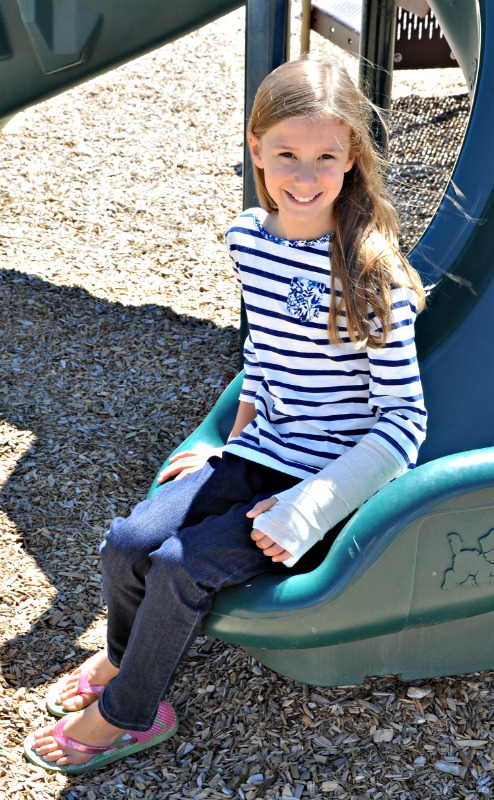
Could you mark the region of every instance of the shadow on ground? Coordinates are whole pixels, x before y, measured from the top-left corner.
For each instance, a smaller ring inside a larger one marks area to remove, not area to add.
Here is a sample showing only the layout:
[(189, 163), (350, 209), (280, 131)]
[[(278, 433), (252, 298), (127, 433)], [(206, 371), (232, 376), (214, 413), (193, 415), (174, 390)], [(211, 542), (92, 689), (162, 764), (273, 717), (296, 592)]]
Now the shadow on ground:
[[(0, 432), (0, 452), (7, 477), (2, 492), (2, 508), (9, 525), (15, 526), (17, 542), (32, 560), (23, 560), (23, 574), (15, 576), (15, 583), (26, 582), (28, 600), (30, 579), (24, 564), (41, 569), (57, 592), (51, 607), (40, 614), (30, 631), (9, 637), (9, 621), (4, 626), (8, 641), (1, 661), (16, 665), (18, 685), (33, 685), (33, 674), (22, 666), (35, 663), (38, 676), (57, 660), (101, 612), (98, 547), (106, 526), (115, 515), (125, 516), (136, 502), (143, 498), (164, 458), (204, 417), (225, 385), (234, 377), (238, 360), (238, 333), (233, 327), (217, 328), (209, 321), (175, 314), (169, 307), (157, 305), (127, 306), (98, 299), (81, 288), (54, 285), (36, 277), (6, 269), (0, 273), (0, 336), (2, 356), (0, 370), (0, 407), (4, 422)], [(19, 569), (16, 564), (3, 563), (4, 576)]]

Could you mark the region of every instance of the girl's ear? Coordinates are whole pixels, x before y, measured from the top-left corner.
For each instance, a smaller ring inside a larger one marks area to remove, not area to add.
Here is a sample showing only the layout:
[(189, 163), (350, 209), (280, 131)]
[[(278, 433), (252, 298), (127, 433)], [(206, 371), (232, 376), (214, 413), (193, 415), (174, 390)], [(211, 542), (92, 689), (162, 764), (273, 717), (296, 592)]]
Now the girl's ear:
[(263, 164), (261, 150), (261, 138), (250, 130), (247, 134), (247, 140), (250, 152), (251, 158), (256, 167), (263, 169)]
[(347, 162), (345, 166), (344, 171), (345, 173), (349, 172), (352, 168), (355, 162), (357, 155), (356, 150), (352, 149), (349, 154)]

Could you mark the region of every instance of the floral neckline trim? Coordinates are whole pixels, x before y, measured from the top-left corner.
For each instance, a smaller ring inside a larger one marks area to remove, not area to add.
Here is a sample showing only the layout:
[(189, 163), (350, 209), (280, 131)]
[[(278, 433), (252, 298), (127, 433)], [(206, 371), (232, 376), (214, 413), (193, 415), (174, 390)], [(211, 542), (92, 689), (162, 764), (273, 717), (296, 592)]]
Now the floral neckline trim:
[(268, 232), (261, 221), (257, 213), (253, 213), (253, 218), (259, 231), (264, 238), (275, 243), (287, 246), (298, 247), (303, 247), (326, 244), (332, 241), (333, 234), (329, 233), (319, 238), (311, 240), (295, 240), (280, 238), (273, 235)]

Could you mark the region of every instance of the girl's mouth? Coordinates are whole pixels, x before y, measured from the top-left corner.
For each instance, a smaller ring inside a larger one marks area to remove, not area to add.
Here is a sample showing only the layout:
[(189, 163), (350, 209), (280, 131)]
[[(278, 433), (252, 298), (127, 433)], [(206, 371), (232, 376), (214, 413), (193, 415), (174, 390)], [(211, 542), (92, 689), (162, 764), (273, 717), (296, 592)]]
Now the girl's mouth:
[(315, 199), (318, 195), (319, 194), (315, 194), (310, 196), (303, 197), (303, 196), (296, 195), (290, 192), (288, 192), (291, 198), (292, 198), (299, 203), (303, 203), (305, 204), (309, 203)]

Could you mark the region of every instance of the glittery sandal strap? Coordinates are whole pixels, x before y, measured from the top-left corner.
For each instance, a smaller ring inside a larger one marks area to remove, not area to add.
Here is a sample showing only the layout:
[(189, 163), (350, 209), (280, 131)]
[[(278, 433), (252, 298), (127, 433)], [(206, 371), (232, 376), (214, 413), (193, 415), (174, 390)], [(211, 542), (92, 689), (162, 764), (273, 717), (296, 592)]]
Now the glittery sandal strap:
[[(76, 694), (81, 696), (86, 700), (92, 697), (98, 698), (105, 690), (105, 685), (91, 684), (88, 680), (88, 676), (94, 656), (90, 656), (81, 666), (80, 669)], [(74, 712), (81, 709), (68, 710), (64, 708), (58, 701), (58, 697), (67, 678), (60, 681), (50, 689), (46, 701), (48, 711), (55, 716), (60, 717)]]
[(52, 733), (53, 738), (61, 747), (71, 749), (89, 755), (97, 755), (101, 753), (109, 753), (113, 750), (130, 745), (137, 740), (131, 735), (127, 734), (111, 745), (99, 746), (88, 745), (68, 737), (63, 731), (64, 726), (68, 720), (68, 717), (62, 717), (56, 725)]

